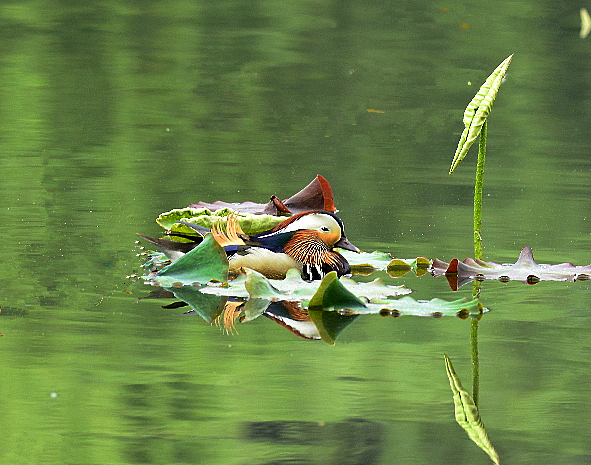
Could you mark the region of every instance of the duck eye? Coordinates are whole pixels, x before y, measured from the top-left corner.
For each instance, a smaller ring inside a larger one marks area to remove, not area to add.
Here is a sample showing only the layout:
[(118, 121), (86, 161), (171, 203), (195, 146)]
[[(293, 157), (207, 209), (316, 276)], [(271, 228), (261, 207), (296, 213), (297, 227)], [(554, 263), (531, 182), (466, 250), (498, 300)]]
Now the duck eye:
[(322, 226), (320, 229), (320, 231), (325, 232), (330, 232), (330, 228), (326, 226)]

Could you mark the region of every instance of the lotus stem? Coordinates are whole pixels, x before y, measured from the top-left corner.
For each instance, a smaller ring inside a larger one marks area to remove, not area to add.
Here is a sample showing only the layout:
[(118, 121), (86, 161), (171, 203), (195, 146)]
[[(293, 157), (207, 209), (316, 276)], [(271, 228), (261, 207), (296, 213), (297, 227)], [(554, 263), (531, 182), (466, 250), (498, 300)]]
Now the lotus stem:
[[(486, 119), (480, 133), (478, 157), (476, 175), (474, 199), (474, 258), (482, 260), (483, 256), (482, 236), (481, 232), (482, 224), (482, 203), (483, 181), (486, 148), (487, 128)], [(472, 378), (472, 395), (475, 405), (478, 406), (479, 394), (479, 363), (478, 340), (478, 329), (479, 319), (473, 318), (471, 321), (471, 356)], [(476, 280), (473, 284), (473, 298), (479, 298), (481, 283)]]
[[(478, 406), (479, 394), (479, 362), (478, 339), (478, 327), (481, 316), (481, 314), (471, 319), (471, 331), (470, 335), (471, 351), (472, 384), (472, 397), (476, 406)], [(477, 281), (473, 281), (473, 299), (479, 299), (481, 287), (481, 282)]]
[(481, 228), (482, 228), (482, 203), (483, 181), (486, 149), (487, 131), (487, 123), (485, 120), (480, 135), (478, 156), (475, 185), (474, 198), (474, 259), (483, 259), (483, 252)]
[(478, 406), (479, 394), (479, 363), (478, 340), (478, 326), (479, 322), (477, 318), (471, 318), (471, 357), (472, 379), (472, 397), (474, 402), (476, 406)]

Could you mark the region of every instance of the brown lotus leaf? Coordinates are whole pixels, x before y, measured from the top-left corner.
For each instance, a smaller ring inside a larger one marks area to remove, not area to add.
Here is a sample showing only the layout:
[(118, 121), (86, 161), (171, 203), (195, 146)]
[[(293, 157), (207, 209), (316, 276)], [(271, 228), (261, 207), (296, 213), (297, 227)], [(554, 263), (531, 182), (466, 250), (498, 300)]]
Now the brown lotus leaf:
[(235, 211), (253, 214), (288, 215), (295, 214), (306, 211), (328, 211), (335, 212), (337, 211), (334, 203), (332, 190), (328, 181), (322, 175), (317, 175), (315, 179), (303, 189), (296, 194), (282, 201), (275, 195), (271, 196), (270, 201), (266, 204), (252, 202), (232, 203), (217, 201), (211, 203), (201, 202), (189, 205), (193, 208), (208, 208), (211, 212), (224, 208), (230, 208)]

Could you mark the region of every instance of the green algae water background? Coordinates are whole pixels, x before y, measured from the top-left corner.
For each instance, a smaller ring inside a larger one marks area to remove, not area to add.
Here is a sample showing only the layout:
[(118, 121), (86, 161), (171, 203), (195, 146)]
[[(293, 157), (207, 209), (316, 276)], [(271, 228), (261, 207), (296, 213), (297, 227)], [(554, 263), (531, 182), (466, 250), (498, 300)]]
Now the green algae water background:
[[(443, 356), (446, 352), (467, 389), (470, 383), (470, 321), (453, 318), (361, 316), (332, 345), (302, 340), (266, 318), (239, 325), (232, 336), (176, 309), (161, 309), (167, 301), (141, 300), (151, 289), (125, 277), (139, 271), (135, 233), (155, 235), (161, 230), (154, 220), (162, 212), (202, 200), (266, 202), (272, 193), (284, 199), (301, 189), (319, 173), (330, 181), (349, 239), (364, 251), (381, 250), (402, 258), (461, 259), (473, 255), (472, 211), (475, 147), (451, 177), (447, 173), (463, 127), (462, 112), (491, 71), (512, 52), (515, 56), (489, 118), (483, 213), (484, 259), (513, 263), (524, 245), (532, 247), (538, 263), (591, 264), (591, 139), (591, 41), (579, 38), (579, 2), (488, 2), (128, 1), (78, 2), (73, 1), (4, 1), (0, 6), (0, 219), (3, 236), (0, 277), (0, 463), (383, 464), (492, 463), (456, 423)], [(591, 314), (588, 282), (526, 284), (483, 282), (481, 301), (491, 310), (480, 320), (480, 412), (501, 463), (583, 464), (591, 462), (590, 430)], [(443, 278), (383, 278), (411, 288), (415, 299), (471, 297), (470, 285), (452, 293)]]

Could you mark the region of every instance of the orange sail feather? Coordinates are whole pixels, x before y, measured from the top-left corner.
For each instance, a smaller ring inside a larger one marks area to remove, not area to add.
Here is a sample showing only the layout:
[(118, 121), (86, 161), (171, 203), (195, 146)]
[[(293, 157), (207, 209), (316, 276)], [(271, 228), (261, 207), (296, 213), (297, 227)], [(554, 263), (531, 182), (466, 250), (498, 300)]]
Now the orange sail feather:
[(245, 236), (244, 232), (241, 229), (235, 216), (233, 215), (228, 215), (226, 223), (226, 229), (224, 232), (220, 227), (220, 223), (212, 225), (211, 231), (217, 243), (223, 247), (234, 245), (238, 246), (242, 245), (246, 245), (244, 241), (240, 236)]

